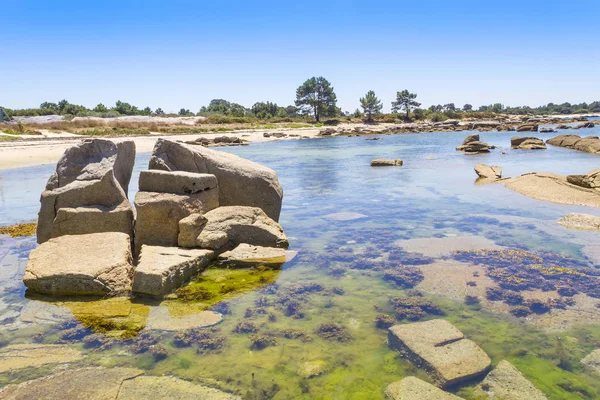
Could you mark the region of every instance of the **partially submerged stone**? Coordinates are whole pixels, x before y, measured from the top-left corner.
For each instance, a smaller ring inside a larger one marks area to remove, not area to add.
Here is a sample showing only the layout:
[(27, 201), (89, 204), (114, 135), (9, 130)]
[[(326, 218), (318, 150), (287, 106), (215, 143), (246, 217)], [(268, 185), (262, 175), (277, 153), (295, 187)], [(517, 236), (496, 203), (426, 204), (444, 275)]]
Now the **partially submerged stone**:
[(23, 280), (28, 289), (34, 292), (55, 295), (103, 295), (117, 291), (130, 290), (133, 273), (132, 259), (129, 236), (123, 233), (112, 232), (63, 236), (51, 239), (31, 251)]
[[(4, 373), (30, 367), (37, 368), (52, 364), (61, 364), (78, 361), (83, 358), (83, 354), (78, 350), (67, 345), (43, 344), (18, 344), (0, 347), (0, 373)], [(0, 398), (3, 398), (1, 391)]]
[(323, 218), (330, 220), (337, 221), (347, 221), (360, 219), (364, 218), (368, 218), (368, 216), (364, 214), (353, 212), (337, 212), (339, 213), (334, 213), (326, 215)]
[(519, 132), (537, 132), (539, 126), (536, 124), (525, 124), (517, 126), (516, 131)]
[(140, 172), (139, 183), (139, 190), (147, 192), (169, 193), (187, 195), (199, 192), (218, 188), (218, 184), (216, 176), (211, 174), (204, 174), (181, 171), (175, 171), (171, 172), (159, 170), (146, 170)]
[(511, 148), (514, 149), (535, 150), (536, 149), (546, 149), (546, 145), (543, 140), (533, 137), (520, 137), (516, 136), (511, 138)]
[(490, 399), (515, 400), (545, 400), (548, 398), (528, 380), (523, 375), (520, 371), (515, 368), (512, 364), (505, 360), (503, 360), (491, 371), (476, 389), (476, 393), (483, 395)]
[(282, 201), (283, 193), (276, 174), (272, 169), (230, 154), (200, 147), (193, 147), (165, 139), (158, 139), (149, 163), (149, 169), (153, 170), (176, 171), (183, 171), (216, 175), (219, 185), (219, 202), (221, 206), (238, 206), (259, 207), (271, 218), (276, 221), (279, 219)]
[[(124, 141), (116, 144), (111, 141), (103, 139), (82, 140), (82, 142), (66, 150), (63, 156), (59, 161), (55, 173), (51, 176), (41, 197), (41, 206), (38, 220), (37, 235), (38, 243), (45, 242), (58, 232), (62, 234), (80, 234), (82, 228), (81, 218), (66, 225), (64, 218), (59, 219), (64, 225), (59, 230), (52, 228), (60, 208), (75, 208), (84, 206), (103, 207), (107, 209), (124, 208), (132, 209), (127, 200), (128, 186), (132, 173), (135, 157), (135, 145), (133, 141)], [(129, 213), (130, 220), (125, 229), (122, 224), (115, 225), (105, 224), (96, 225), (92, 224), (85, 228), (85, 233), (92, 233), (110, 231), (115, 231), (132, 234), (133, 214)], [(68, 228), (74, 228), (73, 233)]]
[(287, 261), (286, 250), (282, 248), (267, 247), (250, 245), (246, 243), (242, 243), (232, 250), (222, 253), (219, 257), (219, 261), (223, 263), (243, 266), (262, 265), (279, 265), (284, 263)]
[(589, 354), (581, 360), (582, 364), (583, 364), (587, 367), (598, 373), (600, 373), (600, 349), (596, 349)]
[(479, 376), (487, 371), (491, 363), (490, 359), (484, 351), (472, 341), (465, 338), (461, 332), (448, 322), (442, 319), (435, 319), (430, 321), (399, 325), (389, 328), (388, 341), (389, 346), (408, 358), (415, 366), (425, 369), (441, 388)]
[(209, 310), (205, 310), (184, 315), (171, 315), (168, 308), (164, 306), (159, 306), (151, 309), (146, 325), (146, 329), (154, 330), (173, 331), (178, 331), (186, 329), (209, 327), (220, 323), (223, 319), (222, 314)]
[(133, 379), (124, 380), (116, 400), (164, 399), (191, 400), (241, 400), (241, 397), (237, 396), (212, 388), (200, 385), (171, 376), (138, 376)]
[(216, 188), (187, 195), (183, 195), (168, 193), (146, 192), (137, 192), (135, 200), (137, 215), (135, 238), (135, 247), (137, 255), (142, 245), (171, 246), (177, 246), (181, 220), (193, 214), (202, 214), (219, 207), (218, 192)]
[(385, 391), (386, 400), (458, 400), (462, 398), (446, 392), (420, 379), (411, 376), (388, 385)]
[(377, 158), (379, 159), (375, 159), (370, 162), (370, 166), (376, 167), (383, 166), (402, 166), (403, 164), (403, 160), (399, 159), (391, 159)]
[(499, 166), (490, 166), (483, 164), (476, 164), (474, 169), (478, 176), (482, 178), (488, 178), (497, 179), (501, 178), (502, 174), (502, 168)]
[(487, 153), (494, 147), (484, 142), (476, 141), (474, 141), (467, 144), (459, 146), (455, 149), (462, 151), (467, 154), (486, 153)]
[(179, 245), (183, 247), (197, 247), (219, 251), (232, 249), (242, 243), (259, 246), (288, 248), (288, 241), (280, 225), (275, 221), (267, 216), (260, 208), (252, 207), (231, 206), (217, 208), (204, 214), (207, 222), (193, 242), (188, 242), (186, 238), (180, 236)]
[(582, 175), (567, 175), (567, 181), (572, 184), (586, 188), (596, 189), (600, 190), (600, 169), (596, 169)]
[(154, 296), (163, 296), (168, 294), (180, 287), (205, 269), (214, 258), (214, 252), (210, 250), (196, 249), (187, 249), (175, 247), (168, 247), (143, 245), (141, 249), (139, 261), (134, 273), (133, 284), (133, 292)]
[(583, 138), (577, 135), (559, 135), (548, 140), (547, 143), (552, 145), (557, 146), (574, 149), (580, 151), (596, 154), (600, 153), (600, 139), (596, 136), (592, 136)]
[(560, 218), (557, 222), (567, 228), (573, 229), (592, 230), (596, 231), (600, 231), (600, 217), (588, 214), (576, 213), (570, 213), (564, 217)]

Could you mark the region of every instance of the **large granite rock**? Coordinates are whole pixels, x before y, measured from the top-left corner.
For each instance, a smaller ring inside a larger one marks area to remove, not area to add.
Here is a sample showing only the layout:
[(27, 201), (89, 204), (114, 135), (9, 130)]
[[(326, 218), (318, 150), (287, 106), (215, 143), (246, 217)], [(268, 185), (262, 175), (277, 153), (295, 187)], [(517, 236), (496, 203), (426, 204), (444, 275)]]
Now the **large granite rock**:
[(69, 235), (51, 239), (31, 251), (23, 280), (28, 289), (34, 292), (56, 295), (104, 295), (108, 293), (130, 289), (133, 272), (132, 259), (129, 236), (123, 233), (113, 232), (79, 235)]
[[(133, 222), (133, 212), (127, 198), (127, 191), (135, 156), (134, 142), (128, 141), (117, 144), (105, 139), (94, 139), (85, 141), (68, 149), (58, 163), (56, 171), (49, 180), (45, 190), (41, 196), (41, 206), (38, 219), (37, 236), (38, 243), (43, 243), (51, 238), (59, 235), (107, 232), (122, 232), (132, 236)], [(104, 214), (105, 223), (99, 224), (86, 223), (87, 216), (83, 214), (86, 210), (60, 212), (64, 208), (72, 209), (81, 207), (93, 207), (98, 212)], [(66, 220), (67, 215), (71, 221)]]
[(280, 225), (264, 213), (260, 208), (252, 207), (231, 206), (217, 208), (204, 214), (206, 221), (198, 236), (194, 238), (189, 232), (197, 228), (197, 225), (187, 226), (194, 223), (190, 218), (180, 221), (180, 230), (183, 234), (179, 236), (179, 247), (196, 247), (214, 250), (220, 252), (232, 249), (242, 243), (258, 246), (287, 248), (289, 243)]
[(567, 181), (572, 184), (586, 188), (596, 189), (600, 190), (600, 169), (596, 169), (589, 172), (583, 175), (567, 175)]
[(375, 159), (370, 162), (370, 166), (378, 167), (381, 166), (402, 166), (403, 164), (403, 160), (399, 159), (389, 159), (377, 158), (379, 159)]
[(600, 217), (592, 215), (579, 213), (571, 213), (563, 217), (558, 220), (558, 223), (566, 227), (566, 228), (587, 230), (600, 231)]
[(468, 154), (482, 153), (486, 153), (495, 146), (491, 146), (484, 142), (480, 141), (479, 133), (467, 136), (463, 141), (461, 146), (456, 147), (456, 150), (462, 151)]
[(479, 177), (484, 178), (499, 179), (502, 175), (502, 168), (499, 166), (490, 166), (483, 164), (476, 164), (474, 168), (475, 171)]
[(559, 135), (548, 140), (547, 139), (547, 143), (556, 146), (575, 149), (576, 150), (590, 153), (595, 154), (600, 154), (600, 139), (596, 136), (592, 136), (583, 138), (577, 135)]
[(138, 214), (135, 227), (135, 253), (139, 254), (142, 245), (169, 246), (177, 246), (181, 220), (193, 214), (202, 214), (219, 207), (219, 198), (217, 189), (207, 190), (187, 195), (168, 193), (146, 192), (137, 192), (134, 203)]
[(472, 142), (476, 142), (480, 141), (480, 135), (478, 134), (474, 134), (468, 136), (463, 140), (462, 145), (466, 145)]
[(545, 400), (548, 398), (528, 380), (512, 364), (505, 360), (503, 360), (491, 371), (476, 389), (476, 393), (489, 399), (516, 400)]
[(180, 287), (205, 269), (214, 258), (214, 252), (210, 250), (194, 249), (186, 249), (174, 247), (151, 246), (145, 245), (142, 246), (138, 264), (135, 270), (133, 281), (133, 292), (154, 296), (163, 296), (168, 294)]
[(172, 193), (174, 194), (187, 195), (204, 191), (218, 188), (218, 183), (215, 175), (194, 173), (182, 171), (177, 171), (171, 172), (159, 170), (148, 170), (141, 171), (139, 179), (139, 190), (147, 192)]
[(386, 400), (458, 400), (463, 399), (450, 393), (445, 392), (435, 386), (415, 377), (410, 376), (389, 385), (388, 385), (385, 391)]
[(55, 374), (16, 385), (8, 385), (0, 391), (0, 399), (23, 400), (37, 399), (52, 400), (113, 400), (117, 399), (124, 381), (143, 374), (142, 370), (131, 368), (94, 368), (71, 369), (59, 372)]
[(242, 243), (232, 250), (222, 253), (219, 257), (219, 261), (226, 264), (240, 265), (244, 266), (261, 265), (279, 265), (284, 263), (287, 261), (286, 250), (282, 248), (267, 247), (250, 245), (246, 243)]
[(388, 329), (388, 343), (391, 348), (396, 350), (409, 359), (415, 366), (425, 369), (440, 387), (444, 387), (479, 376), (487, 371), (491, 363), (490, 359), (484, 351), (472, 341), (465, 338), (461, 332), (448, 322), (442, 319), (437, 319), (428, 321), (394, 326)]
[(543, 140), (533, 137), (518, 137), (516, 136), (511, 138), (511, 148), (516, 149), (534, 150), (537, 149), (546, 149), (546, 146)]
[(183, 171), (216, 175), (219, 185), (219, 202), (221, 206), (240, 206), (259, 207), (270, 217), (277, 221), (280, 214), (283, 192), (275, 172), (271, 169), (256, 163), (225, 153), (200, 147), (194, 147), (164, 139), (158, 139), (150, 160), (149, 166), (150, 170)]
[[(83, 358), (83, 354), (78, 350), (66, 345), (40, 344), (17, 344), (0, 348), (0, 373), (4, 373), (30, 367), (37, 368), (53, 364), (63, 364), (78, 361)], [(4, 398), (1, 392), (0, 393), (0, 398)]]

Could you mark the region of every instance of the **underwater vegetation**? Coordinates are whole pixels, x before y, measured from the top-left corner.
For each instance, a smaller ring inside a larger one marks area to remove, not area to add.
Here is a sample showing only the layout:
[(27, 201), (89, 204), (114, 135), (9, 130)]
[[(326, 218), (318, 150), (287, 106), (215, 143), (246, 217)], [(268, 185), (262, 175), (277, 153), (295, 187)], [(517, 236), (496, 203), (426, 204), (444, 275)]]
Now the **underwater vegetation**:
[(432, 302), (420, 296), (412, 296), (410, 297), (394, 297), (389, 299), (389, 303), (394, 309), (396, 317), (399, 321), (406, 320), (413, 321), (417, 321), (428, 315), (444, 315), (442, 309)]
[(391, 282), (403, 289), (412, 288), (421, 282), (424, 278), (423, 274), (420, 269), (413, 267), (397, 267), (393, 269), (389, 269), (384, 271), (383, 280)]
[(327, 340), (331, 340), (341, 342), (346, 342), (352, 340), (352, 336), (343, 325), (336, 324), (332, 323), (324, 323), (319, 326), (315, 333), (322, 338)]
[(37, 227), (37, 222), (32, 222), (28, 223), (20, 223), (8, 226), (0, 226), (0, 235), (4, 234), (8, 234), (12, 237), (23, 237), (35, 235)]
[(189, 347), (195, 345), (198, 353), (219, 351), (223, 348), (226, 342), (226, 337), (219, 335), (219, 331), (214, 328), (193, 328), (177, 332), (174, 336), (173, 343), (176, 347)]

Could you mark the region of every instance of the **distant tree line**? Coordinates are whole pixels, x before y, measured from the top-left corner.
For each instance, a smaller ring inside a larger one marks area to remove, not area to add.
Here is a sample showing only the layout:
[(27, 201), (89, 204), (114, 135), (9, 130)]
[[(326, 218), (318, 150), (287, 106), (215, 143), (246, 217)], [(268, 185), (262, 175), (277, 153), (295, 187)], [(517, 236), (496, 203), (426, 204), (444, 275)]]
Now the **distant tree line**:
[[(323, 118), (345, 117), (349, 118), (363, 118), (369, 122), (382, 114), (383, 105), (372, 90), (359, 100), (362, 111), (358, 109), (353, 113), (343, 112), (337, 105), (337, 97), (330, 82), (322, 77), (312, 77), (297, 88), (295, 104), (283, 107), (271, 102), (257, 102), (250, 108), (222, 99), (214, 99), (206, 106), (201, 107), (197, 113), (182, 107), (178, 113), (169, 115), (192, 116), (222, 116), (224, 121), (233, 121), (242, 118), (254, 118), (262, 120), (278, 119), (311, 118), (318, 122)], [(392, 118), (402, 118), (406, 120), (430, 119), (435, 121), (450, 118), (462, 118), (464, 113), (527, 114), (580, 114), (600, 112), (600, 101), (576, 104), (567, 103), (557, 104), (551, 103), (538, 107), (521, 106), (515, 107), (505, 106), (500, 103), (480, 106), (476, 111), (471, 104), (465, 104), (461, 107), (453, 103), (433, 105), (426, 109), (420, 108), (421, 104), (416, 101), (417, 94), (404, 90), (397, 92), (395, 99), (391, 102)], [(66, 99), (58, 102), (43, 102), (38, 108), (12, 110), (4, 107), (4, 112), (9, 116), (31, 116), (52, 115), (113, 117), (126, 115), (159, 116), (167, 115), (161, 108), (153, 110), (149, 107), (139, 108), (126, 102), (118, 101), (110, 108), (101, 103), (90, 109), (82, 105), (71, 104)]]

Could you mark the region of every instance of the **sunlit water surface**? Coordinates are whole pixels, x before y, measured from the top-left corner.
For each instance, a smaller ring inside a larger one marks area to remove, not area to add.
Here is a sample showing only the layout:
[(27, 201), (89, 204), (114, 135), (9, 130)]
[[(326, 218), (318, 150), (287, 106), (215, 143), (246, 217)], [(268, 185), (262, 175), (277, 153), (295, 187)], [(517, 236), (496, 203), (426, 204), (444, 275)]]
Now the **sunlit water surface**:
[[(297, 399), (301, 398), (366, 399), (382, 398), (385, 385), (412, 374), (428, 380), (427, 376), (387, 347), (385, 329), (378, 329), (373, 321), (379, 312), (394, 315), (388, 298), (415, 294), (382, 279), (381, 268), (370, 268), (369, 261), (393, 252), (403, 241), (420, 238), (481, 237), (507, 248), (564, 255), (585, 266), (596, 267), (581, 251), (586, 244), (599, 244), (596, 233), (564, 229), (554, 221), (572, 211), (600, 215), (599, 210), (539, 202), (508, 190), (499, 184), (475, 185), (474, 164), (502, 165), (504, 178), (535, 171), (546, 171), (564, 174), (584, 173), (600, 166), (600, 157), (552, 146), (542, 151), (510, 150), (510, 137), (516, 133), (483, 132), (481, 139), (499, 148), (486, 155), (464, 155), (454, 149), (469, 132), (381, 135), (379, 140), (340, 137), (314, 140), (285, 141), (220, 149), (264, 164), (276, 170), (285, 194), (280, 222), (299, 256), (282, 268), (274, 285), (240, 295), (228, 301), (231, 313), (210, 333), (225, 340), (217, 351), (175, 346), (173, 333), (164, 333), (154, 341), (167, 349), (168, 357), (159, 361), (148, 352), (135, 353), (131, 341), (121, 340), (100, 348), (81, 339), (65, 340), (64, 331), (72, 326), (24, 321), (20, 314), (34, 299), (27, 299), (21, 280), (29, 250), (35, 247), (35, 238), (15, 239), (0, 237), (0, 340), (1, 344), (38, 342), (49, 343), (68, 342), (89, 354), (81, 365), (136, 366), (156, 375), (169, 374), (202, 381), (249, 398)], [(600, 345), (600, 321), (587, 321), (586, 325), (552, 332), (506, 313), (496, 313), (428, 289), (424, 295), (442, 309), (446, 318), (482, 347), (495, 363), (507, 358), (552, 399), (600, 397), (599, 380), (578, 362), (581, 358)], [(40, 194), (55, 165), (0, 171), (0, 226), (33, 219), (37, 216)], [(243, 321), (251, 321), (261, 334), (277, 333), (276, 344), (262, 349), (252, 348), (251, 335), (232, 332)], [(309, 283), (323, 284), (297, 296), (301, 312), (288, 312), (281, 294), (274, 289)], [(28, 369), (0, 375), (0, 385), (18, 382), (48, 373), (45, 369)], [(341, 341), (322, 338), (316, 332), (323, 323), (335, 323), (344, 327), (348, 336)], [(134, 199), (139, 172), (147, 167), (149, 153), (138, 155), (129, 195)], [(372, 158), (403, 158), (404, 167), (376, 168), (368, 166)], [(473, 398), (472, 383), (451, 389), (466, 398)], [(345, 221), (327, 216), (341, 212), (360, 214), (360, 218)], [(287, 338), (279, 334), (284, 329), (300, 330), (305, 337)], [(586, 135), (600, 135), (600, 127), (575, 133)], [(320, 374), (307, 378), (306, 369), (317, 368)], [(535, 134), (545, 140), (556, 134)], [(451, 257), (448, 253), (433, 259)]]

